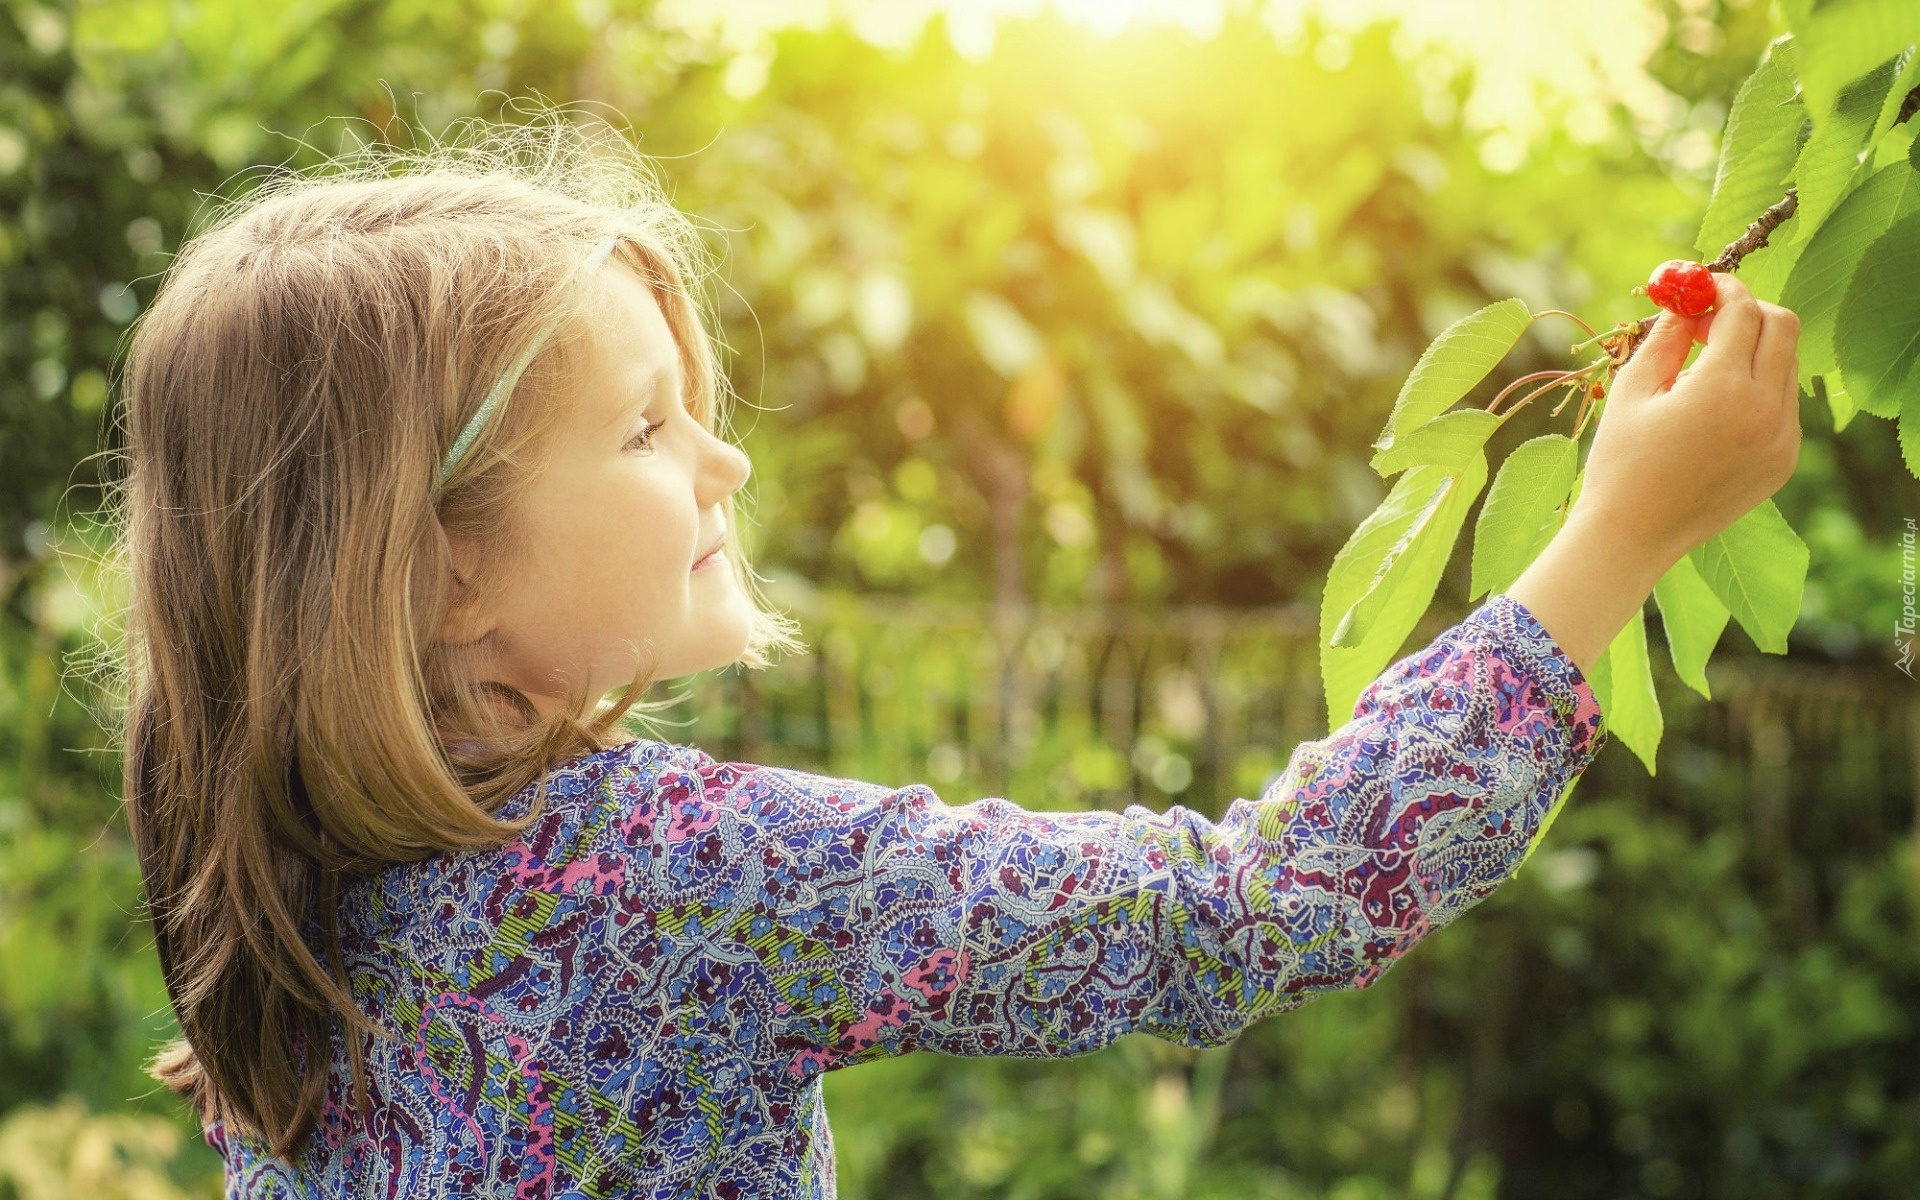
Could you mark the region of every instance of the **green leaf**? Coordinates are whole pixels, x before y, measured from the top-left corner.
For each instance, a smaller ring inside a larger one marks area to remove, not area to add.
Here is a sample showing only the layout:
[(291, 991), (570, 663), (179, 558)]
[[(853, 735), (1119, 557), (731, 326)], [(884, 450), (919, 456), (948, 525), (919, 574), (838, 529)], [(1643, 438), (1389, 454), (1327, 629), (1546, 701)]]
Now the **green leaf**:
[(1920, 383), (1914, 372), (1915, 358), (1920, 355), (1920, 288), (1915, 287), (1920, 269), (1920, 211), (1904, 215), (1865, 250), (1835, 316), (1834, 346), (1836, 365), (1844, 373), (1852, 399), (1860, 408), (1889, 418), (1900, 411), (1904, 394)]
[(1730, 610), (1716, 598), (1689, 557), (1680, 557), (1655, 585), (1654, 596), (1665, 630), (1671, 657), (1677, 676), (1704, 698), (1712, 699), (1704, 669), (1730, 617)]
[(1403, 642), (1428, 608), (1467, 511), (1487, 481), (1485, 455), (1476, 454), (1439, 509), (1429, 517), (1433, 528), (1405, 557), (1402, 577), (1392, 599), (1357, 646), (1340, 648), (1329, 645), (1334, 627), (1369, 587), (1379, 563), (1449, 475), (1443, 468), (1429, 465), (1414, 466), (1401, 476), (1380, 506), (1361, 523), (1334, 559), (1328, 573), (1321, 607), (1320, 664), (1331, 728), (1348, 723), (1360, 693), (1393, 662)]
[(1607, 727), (1639, 757), (1650, 775), (1656, 774), (1657, 749), (1663, 733), (1664, 723), (1652, 677), (1645, 632), (1644, 609), (1637, 609), (1610, 645), (1605, 655), (1608, 694), (1601, 708)]
[(1374, 443), (1374, 449), (1384, 451), (1397, 448), (1398, 441), (1443, 413), (1482, 380), (1510, 352), (1532, 320), (1528, 307), (1519, 298), (1511, 298), (1487, 306), (1451, 324), (1428, 346), (1403, 384), (1381, 438)]
[(1863, 153), (1870, 144), (1868, 140), (1891, 89), (1900, 59), (1890, 57), (1865, 78), (1848, 85), (1841, 93), (1834, 118), (1816, 129), (1802, 148), (1790, 174), (1798, 196), (1795, 215), (1796, 241), (1817, 227), (1871, 167), (1863, 164)]
[(1843, 376), (1835, 369), (1820, 376), (1822, 390), (1834, 419), (1834, 430), (1841, 433), (1859, 410), (1846, 390)]
[(1906, 467), (1915, 478), (1920, 478), (1920, 387), (1909, 386), (1904, 395), (1898, 421), (1898, 441)]
[(1547, 434), (1524, 443), (1506, 457), (1480, 511), (1474, 532), (1469, 599), (1507, 588), (1536, 557), (1559, 528), (1561, 507), (1567, 499), (1577, 470), (1578, 444), (1563, 435)]
[(1612, 685), (1611, 646), (1599, 656), (1585, 676), (1602, 716), (1604, 722), (1612, 707), (1611, 700)]
[(1409, 466), (1425, 464), (1437, 465), (1456, 471), (1464, 467), (1472, 455), (1481, 449), (1504, 418), (1484, 410), (1471, 408), (1446, 413), (1416, 428), (1404, 437), (1396, 439), (1392, 449), (1377, 452), (1369, 464), (1385, 478)]
[(1920, 54), (1911, 47), (1898, 58), (1895, 80), (1884, 97), (1880, 112), (1867, 140), (1868, 146), (1876, 146), (1893, 127), (1904, 98), (1916, 85), (1920, 85)]
[(1810, 388), (1812, 378), (1836, 369), (1833, 342), (1835, 314), (1866, 248), (1904, 214), (1920, 210), (1920, 171), (1897, 163), (1874, 174), (1844, 200), (1811, 238), (1782, 290), (1779, 303), (1795, 312), (1802, 322), (1798, 351), (1802, 386)]
[[(1364, 593), (1346, 612), (1336, 626), (1330, 645), (1336, 647), (1351, 647), (1361, 643), (1374, 622), (1407, 578), (1408, 570), (1423, 539), (1434, 536), (1436, 515), (1443, 512), (1462, 481), (1461, 468), (1452, 468), (1455, 473), (1440, 477), (1433, 491), (1392, 546), (1386, 551)], [(1480, 461), (1484, 480), (1484, 459)], [(1479, 451), (1470, 452), (1478, 459)]]
[(1715, 257), (1783, 194), (1782, 180), (1791, 171), (1799, 151), (1799, 134), (1806, 115), (1795, 93), (1796, 46), (1791, 38), (1783, 37), (1771, 44), (1763, 61), (1742, 84), (1729, 115), (1714, 186), (1694, 247), (1706, 258)]
[(1839, 96), (1845, 86), (1920, 40), (1920, 7), (1911, 0), (1800, 0), (1782, 6), (1799, 48), (1798, 74), (1807, 109), (1817, 131), (1833, 120)]
[(1690, 553), (1691, 560), (1710, 589), (1763, 652), (1785, 654), (1787, 647), (1786, 638), (1799, 613), (1809, 558), (1808, 548), (1787, 523), (1771, 499), (1767, 499)]

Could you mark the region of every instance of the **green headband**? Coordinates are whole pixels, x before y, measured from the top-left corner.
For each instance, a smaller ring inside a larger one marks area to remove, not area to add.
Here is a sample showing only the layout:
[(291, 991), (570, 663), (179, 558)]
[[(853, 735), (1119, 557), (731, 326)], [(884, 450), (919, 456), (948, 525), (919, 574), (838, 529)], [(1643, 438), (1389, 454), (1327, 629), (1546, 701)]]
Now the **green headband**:
[[(442, 461), (435, 484), (435, 491), (442, 487), (468, 452), (505, 397), (509, 394), (528, 365), (553, 334), (558, 323), (557, 318), (540, 329), (516, 360), (496, 381), (485, 400), (465, 425)], [(620, 235), (614, 235), (601, 243), (589, 257), (570, 285), (568, 304), (575, 299), (593, 272), (608, 256), (620, 241)]]

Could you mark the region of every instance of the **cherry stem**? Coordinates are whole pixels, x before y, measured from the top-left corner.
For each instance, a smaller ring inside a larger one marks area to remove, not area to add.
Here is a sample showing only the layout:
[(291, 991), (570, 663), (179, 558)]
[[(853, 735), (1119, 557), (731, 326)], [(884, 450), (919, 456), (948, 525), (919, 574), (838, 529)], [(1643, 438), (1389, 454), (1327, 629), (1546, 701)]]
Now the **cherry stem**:
[(1797, 187), (1788, 187), (1782, 197), (1758, 217), (1741, 236), (1727, 246), (1708, 266), (1710, 271), (1733, 272), (1746, 256), (1767, 245), (1770, 234), (1793, 215), (1797, 208)]
[(1580, 342), (1573, 344), (1570, 349), (1570, 353), (1576, 353), (1583, 348), (1595, 342), (1622, 335), (1632, 328), (1631, 324), (1623, 323), (1612, 328), (1603, 333), (1596, 333), (1591, 337)]
[[(1513, 381), (1498, 393), (1488, 405), (1486, 410), (1490, 413), (1495, 412), (1504, 398), (1520, 386), (1533, 380), (1550, 377), (1559, 380), (1570, 378), (1575, 372), (1555, 369), (1536, 372), (1525, 375)], [(1520, 406), (1516, 403), (1515, 410)]]
[[(1552, 380), (1524, 396), (1514, 404), (1504, 416), (1508, 418), (1535, 398), (1561, 386), (1585, 386), (1583, 385), (1574, 385), (1573, 381), (1585, 375), (1587, 371), (1584, 367), (1581, 371), (1563, 373), (1563, 378)], [(1557, 414), (1559, 407), (1552, 411)]]
[(1573, 440), (1577, 443), (1584, 431), (1590, 412), (1597, 408), (1598, 404), (1594, 399), (1591, 392), (1588, 392), (1576, 414), (1574, 422)]
[(1589, 334), (1595, 334), (1593, 328), (1581, 318), (1574, 314), (1564, 310), (1550, 309), (1533, 314), (1533, 319), (1537, 320), (1541, 317), (1552, 315), (1558, 315), (1566, 317), (1578, 324)]
[(1567, 395), (1560, 400), (1549, 412), (1549, 416), (1558, 416), (1567, 403), (1571, 401), (1576, 394), (1587, 395), (1587, 389), (1585, 385), (1570, 387)]
[(1571, 385), (1577, 380), (1584, 380), (1609, 364), (1609, 358), (1595, 359), (1577, 370), (1551, 370), (1536, 372), (1518, 378), (1504, 388), (1487, 406), (1487, 411), (1494, 412), (1505, 397), (1521, 386), (1536, 379), (1549, 378), (1549, 382), (1517, 401), (1501, 416), (1503, 420), (1512, 415), (1534, 398), (1558, 386)]

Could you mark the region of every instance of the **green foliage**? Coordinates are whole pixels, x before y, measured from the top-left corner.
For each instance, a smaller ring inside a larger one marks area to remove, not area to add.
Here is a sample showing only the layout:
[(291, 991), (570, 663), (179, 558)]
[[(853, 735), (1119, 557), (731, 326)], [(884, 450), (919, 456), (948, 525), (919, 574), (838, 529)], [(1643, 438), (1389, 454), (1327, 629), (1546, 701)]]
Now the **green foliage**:
[[(1880, 415), (1899, 415), (1908, 398), (1920, 390), (1920, 378), (1913, 378), (1916, 338), (1920, 336), (1920, 305), (1913, 302), (1909, 285), (1920, 262), (1920, 213), (1904, 213), (1864, 250), (1859, 266), (1834, 316), (1835, 366), (1846, 379), (1848, 392), (1860, 409)], [(1920, 476), (1920, 464), (1910, 459), (1908, 466)]]
[[(1846, 198), (1812, 237), (1781, 291), (1779, 302), (1801, 316), (1802, 331), (1798, 352), (1802, 387), (1811, 387), (1815, 375), (1827, 378), (1829, 395), (1851, 395), (1836, 386), (1835, 328), (1838, 310), (1871, 245), (1903, 217), (1920, 209), (1920, 174), (1903, 162), (1881, 169)], [(1841, 427), (1861, 403), (1853, 398), (1845, 411), (1835, 411), (1836, 428)], [(1874, 414), (1892, 419), (1898, 411), (1875, 400)]]
[(1423, 354), (1403, 386), (1382, 437), (1374, 444), (1384, 452), (1393, 450), (1399, 440), (1435, 419), (1484, 379), (1514, 347), (1533, 319), (1524, 302), (1516, 298), (1501, 301), (1460, 319), (1441, 333)]
[[(1799, 310), (1794, 301), (1808, 304), (1801, 354), (1803, 379), (1852, 369), (1860, 376), (1842, 389), (1829, 379), (1829, 395), (1842, 391), (1849, 399), (1833, 414), (1842, 424), (1854, 408), (1897, 420), (1911, 356), (1900, 351), (1901, 333), (1920, 325), (1920, 304), (1910, 288), (1885, 288), (1913, 236), (1894, 233), (1913, 201), (1907, 197), (1911, 168), (1881, 162), (1881, 151), (1914, 145), (1911, 123), (1894, 124), (1920, 81), (1915, 51), (1920, 39), (1920, 8), (1894, 0), (1794, 0), (1786, 6), (1794, 33), (1776, 44), (1782, 66), (1797, 78), (1812, 132), (1783, 182), (1794, 185), (1798, 199), (1791, 240), (1806, 244), (1786, 279), (1755, 293)], [(1722, 171), (1742, 172), (1743, 159), (1768, 163), (1768, 152), (1744, 141), (1778, 138), (1779, 112), (1745, 114), (1737, 108), (1730, 121)], [(1752, 220), (1772, 201), (1756, 187), (1728, 201), (1726, 216), (1731, 221)], [(1756, 73), (1750, 86), (1779, 88), (1772, 56)], [(1708, 236), (1721, 228), (1703, 223), (1700, 246), (1707, 253)], [(1744, 115), (1756, 126), (1751, 134), (1735, 125)], [(1908, 472), (1920, 477), (1920, 460), (1908, 459)], [(1899, 441), (1906, 445), (1913, 437), (1902, 428)], [(1834, 359), (1824, 357), (1831, 342)]]
[(0, 1120), (0, 1185), (22, 1200), (60, 1200), (81, 1195), (94, 1200), (184, 1200), (218, 1191), (218, 1179), (202, 1178), (185, 1187), (175, 1176), (184, 1138), (178, 1125), (161, 1117), (92, 1112), (75, 1097), (66, 1097), (59, 1104), (15, 1109)]
[(1452, 470), (1463, 469), (1501, 424), (1500, 418), (1482, 410), (1464, 410), (1446, 413), (1415, 428), (1409, 433), (1393, 440), (1391, 446), (1378, 452), (1370, 463), (1382, 476), (1390, 476), (1410, 465), (1429, 464), (1442, 466)]
[(1802, 591), (1810, 555), (1803, 541), (1790, 529), (1775, 503), (1769, 498), (1688, 554), (1703, 581), (1762, 651), (1775, 654), (1787, 653), (1787, 634), (1800, 611)]
[(1817, 130), (1842, 120), (1838, 102), (1846, 87), (1895, 54), (1920, 41), (1920, 10), (1905, 0), (1781, 0), (1790, 27), (1802, 44), (1804, 63), (1796, 72), (1807, 99), (1811, 122)]
[(1760, 65), (1742, 85), (1729, 117), (1713, 192), (1694, 247), (1709, 259), (1744, 231), (1756, 216), (1780, 197), (1782, 182), (1796, 162), (1805, 114), (1795, 83), (1796, 44), (1785, 36), (1774, 43)]
[[(1802, 380), (1820, 379), (1839, 431), (1857, 410), (1899, 420), (1895, 439), (1908, 472), (1920, 479), (1920, 292), (1909, 285), (1920, 269), (1920, 219), (1911, 211), (1915, 168), (1902, 161), (1875, 168), (1878, 149), (1912, 111), (1920, 8), (1871, 0), (1790, 4), (1795, 32), (1778, 37), (1734, 98), (1710, 199), (1695, 244), (1703, 255), (1718, 256), (1793, 188), (1796, 205), (1749, 281), (1763, 299), (1780, 298), (1803, 315)], [(1449, 410), (1500, 364), (1533, 319), (1525, 302), (1513, 297), (1457, 321), (1429, 345), (1403, 386), (1371, 464), (1383, 474), (1412, 468), (1337, 555), (1322, 602), (1329, 710), (1335, 720), (1368, 671), (1391, 660), (1432, 599), (1448, 551), (1416, 573), (1400, 565), (1416, 545), (1432, 552), (1431, 517), (1455, 491), (1430, 483), (1431, 471), (1463, 472), (1463, 463), (1529, 396), (1501, 415)], [(1705, 696), (1704, 666), (1729, 615), (1765, 653), (1783, 654), (1802, 607), (1811, 552), (1770, 498), (1695, 549), (1655, 587), (1677, 675)], [(1509, 586), (1548, 544), (1578, 489), (1578, 440), (1587, 423), (1583, 403), (1571, 438), (1547, 435), (1520, 446), (1503, 462), (1476, 526), (1469, 595)], [(1643, 612), (1637, 611), (1588, 675), (1608, 725), (1653, 773), (1664, 721), (1650, 671)], [(1400, 632), (1364, 656), (1336, 657), (1376, 627)], [(1373, 572), (1357, 599), (1352, 594), (1357, 563)], [(1599, 359), (1581, 371), (1601, 368), (1610, 382), (1615, 365)], [(1920, 142), (1906, 129), (1910, 156), (1920, 155)], [(1426, 467), (1418, 489), (1406, 481)]]
[(1578, 443), (1560, 434), (1544, 434), (1517, 447), (1503, 462), (1477, 520), (1473, 549), (1470, 598), (1505, 590), (1559, 529), (1577, 471)]
[(1690, 555), (1680, 559), (1655, 583), (1654, 597), (1668, 641), (1676, 676), (1704, 698), (1712, 698), (1704, 668), (1732, 613), (1702, 578)]
[[(1882, 112), (1889, 104), (1897, 105), (1908, 89), (1893, 90), (1897, 66), (1910, 55), (1903, 54), (1900, 59), (1890, 58), (1867, 77), (1849, 85), (1841, 94), (1832, 120), (1821, 125), (1805, 140), (1787, 178), (1793, 183), (1798, 199), (1795, 234), (1817, 229), (1841, 198), (1869, 171), (1870, 162), (1862, 160)], [(1717, 248), (1703, 253), (1718, 254)]]
[(1643, 611), (1636, 610), (1588, 675), (1589, 682), (1611, 733), (1640, 759), (1650, 776), (1656, 774), (1656, 755), (1665, 725), (1655, 692), (1645, 632)]
[(1487, 482), (1486, 456), (1475, 451), (1465, 467), (1452, 470), (1431, 463), (1414, 467), (1403, 474), (1379, 508), (1365, 520), (1331, 564), (1323, 597), (1321, 668), (1330, 726), (1337, 728), (1351, 718), (1354, 702), (1366, 685), (1392, 662), (1410, 630), (1431, 601), (1467, 511)]
[[(1398, 588), (1416, 579), (1414, 563), (1424, 561), (1419, 551), (1450, 527), (1457, 530), (1458, 520), (1485, 481), (1485, 460), (1476, 449), (1469, 449), (1437, 482), (1394, 543), (1387, 548), (1364, 593), (1342, 616), (1328, 644), (1337, 647), (1356, 646), (1364, 641), (1373, 623)], [(1437, 585), (1438, 568), (1446, 556), (1441, 553), (1431, 575)]]

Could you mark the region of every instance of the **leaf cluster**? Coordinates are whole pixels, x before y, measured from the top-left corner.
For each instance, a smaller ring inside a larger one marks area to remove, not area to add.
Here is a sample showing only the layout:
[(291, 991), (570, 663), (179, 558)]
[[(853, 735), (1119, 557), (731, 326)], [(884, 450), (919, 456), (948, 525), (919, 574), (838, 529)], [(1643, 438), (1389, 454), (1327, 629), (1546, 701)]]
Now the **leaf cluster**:
[[(1792, 30), (1776, 39), (1733, 99), (1711, 195), (1695, 243), (1702, 256), (1731, 260), (1755, 295), (1795, 310), (1803, 322), (1799, 359), (1803, 385), (1825, 396), (1837, 433), (1860, 411), (1893, 421), (1906, 470), (1920, 478), (1920, 291), (1911, 286), (1920, 262), (1920, 146), (1909, 119), (1920, 104), (1920, 8), (1900, 0), (1796, 0), (1786, 6)], [(1536, 314), (1514, 297), (1462, 317), (1433, 340), (1402, 387), (1370, 464), (1385, 477), (1404, 472), (1380, 506), (1357, 527), (1335, 559), (1322, 600), (1322, 673), (1330, 724), (1342, 724), (1360, 692), (1394, 657), (1429, 606), (1472, 503), (1487, 490), (1474, 527), (1470, 599), (1507, 588), (1556, 535), (1580, 489), (1584, 403), (1570, 435), (1546, 433), (1513, 448), (1489, 479), (1485, 443), (1520, 407), (1454, 408), (1514, 350)], [(1710, 699), (1706, 667), (1728, 622), (1738, 623), (1762, 653), (1781, 655), (1802, 608), (1811, 553), (1771, 497), (1674, 564), (1653, 591), (1676, 677)], [(1665, 720), (1653, 683), (1644, 611), (1635, 613), (1588, 676), (1609, 729), (1654, 772)], [(1554, 385), (1584, 382), (1585, 372), (1544, 372)]]

